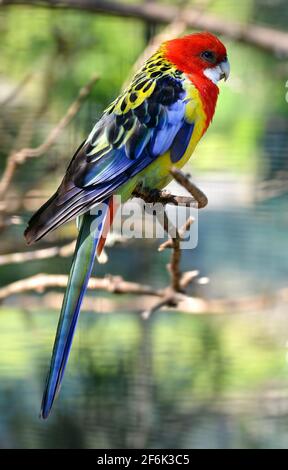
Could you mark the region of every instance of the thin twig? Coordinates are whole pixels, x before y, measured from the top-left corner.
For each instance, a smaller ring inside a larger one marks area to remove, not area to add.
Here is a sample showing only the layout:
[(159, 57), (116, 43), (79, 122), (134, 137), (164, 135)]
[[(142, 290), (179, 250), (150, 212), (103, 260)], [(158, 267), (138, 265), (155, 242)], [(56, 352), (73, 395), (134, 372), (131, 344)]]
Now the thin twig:
[[(176, 227), (172, 226), (171, 222), (167, 215), (164, 211), (164, 229), (171, 238), (172, 248), (171, 260), (167, 267), (169, 272), (171, 276), (171, 287), (173, 292), (180, 292), (180, 280), (181, 276), (180, 265), (181, 255), (180, 244), (181, 238), (178, 231)], [(170, 236), (171, 233), (176, 235)]]
[[(178, 294), (178, 306), (165, 305), (157, 309), (159, 313), (164, 310), (170, 312), (181, 311), (181, 314), (196, 315), (210, 314), (217, 315), (230, 315), (241, 314), (245, 312), (250, 312), (262, 314), (263, 310), (274, 309), (278, 304), (283, 305), (283, 302), (287, 303), (287, 293), (282, 294), (283, 289), (269, 295), (261, 295), (242, 297), (235, 299), (204, 299), (197, 297), (186, 296), (182, 294)], [(120, 303), (118, 295), (114, 296), (100, 295), (100, 290), (98, 296), (85, 296), (81, 311), (87, 311), (99, 314), (108, 314), (112, 313), (114, 315), (122, 313), (136, 315), (143, 315), (147, 311), (152, 310), (155, 305), (155, 297), (135, 294), (132, 299), (128, 292), (126, 299), (122, 298)], [(35, 296), (32, 290), (21, 292), (21, 306), (28, 311), (37, 310), (37, 314), (42, 312), (46, 309), (55, 310), (59, 311), (63, 301), (63, 293), (57, 291), (51, 286), (48, 291), (39, 296)], [(10, 299), (6, 306), (13, 305), (17, 300)], [(163, 301), (159, 296), (159, 302)]]
[(68, 109), (66, 113), (55, 127), (51, 131), (44, 142), (36, 148), (26, 148), (13, 152), (9, 155), (3, 175), (0, 182), (0, 200), (3, 198), (10, 184), (16, 169), (19, 165), (24, 163), (29, 158), (33, 158), (42, 156), (55, 142), (60, 134), (71, 121), (79, 110), (85, 98), (88, 96), (99, 77), (96, 75), (80, 90), (76, 99)]
[(10, 93), (1, 101), (0, 106), (1, 107), (7, 106), (9, 104), (13, 101), (15, 100), (22, 90), (31, 79), (33, 77), (33, 73), (32, 72), (28, 72)]
[[(193, 217), (189, 217), (183, 225), (179, 230), (179, 234), (180, 240), (183, 240), (186, 232), (189, 230), (195, 219)], [(161, 252), (168, 248), (173, 248), (173, 243), (171, 239), (171, 238), (164, 242), (159, 246), (158, 251)]]
[(186, 175), (181, 171), (174, 167), (174, 168), (171, 169), (171, 173), (176, 181), (188, 191), (197, 202), (198, 204), (198, 209), (201, 209), (207, 206), (208, 202), (208, 199), (204, 192), (193, 183), (189, 180), (189, 175)]
[[(147, 309), (141, 313), (141, 315), (144, 320), (148, 320), (152, 314), (161, 309), (162, 307), (171, 306), (171, 302), (174, 307), (175, 305), (175, 294), (171, 295), (172, 294), (167, 294), (164, 298), (158, 301), (148, 309)], [(173, 301), (174, 299), (174, 303)]]
[(54, 257), (56, 256), (65, 257), (71, 256), (73, 254), (75, 246), (75, 240), (63, 246), (56, 246), (37, 250), (24, 252), (12, 253), (0, 255), (0, 265), (14, 264), (21, 263), (34, 260), (41, 260)]
[[(0, 300), (3, 300), (9, 296), (29, 291), (33, 291), (42, 292), (50, 288), (66, 288), (68, 279), (68, 275), (60, 275), (39, 274), (17, 281), (0, 288)], [(108, 276), (104, 278), (90, 278), (88, 286), (88, 289), (97, 289), (113, 293), (122, 294), (145, 295), (160, 297), (163, 295), (163, 291), (155, 289), (153, 287), (144, 285), (137, 283), (125, 281), (119, 276)]]
[(184, 291), (185, 291), (189, 285), (190, 284), (199, 276), (199, 271), (197, 270), (192, 270), (194, 271), (189, 271), (182, 273), (181, 279), (180, 282), (180, 286), (183, 292)]
[[(68, 257), (73, 254), (76, 242), (73, 240), (66, 244), (61, 246), (56, 246), (22, 252), (10, 253), (0, 255), (0, 265), (16, 264), (30, 261), (48, 259), (58, 256), (61, 257)], [(105, 248), (111, 247), (119, 243), (125, 243), (126, 239), (120, 234), (109, 234), (105, 244)], [(18, 224), (23, 222), (20, 221), (15, 216), (11, 223)]]

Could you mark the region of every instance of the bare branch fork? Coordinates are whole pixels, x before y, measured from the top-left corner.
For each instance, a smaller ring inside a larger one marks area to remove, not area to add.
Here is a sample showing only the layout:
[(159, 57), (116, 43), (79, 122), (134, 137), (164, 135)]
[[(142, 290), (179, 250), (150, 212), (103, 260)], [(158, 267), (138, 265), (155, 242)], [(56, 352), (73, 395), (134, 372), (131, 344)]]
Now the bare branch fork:
[[(143, 312), (142, 316), (146, 319), (157, 310), (165, 306), (169, 306), (176, 307), (183, 298), (185, 291), (188, 286), (197, 276), (198, 272), (181, 273), (180, 267), (181, 257), (181, 242), (194, 221), (193, 217), (189, 217), (179, 231), (172, 224), (164, 210), (164, 216), (163, 227), (169, 238), (169, 239), (160, 245), (157, 251), (162, 251), (168, 248), (172, 249), (171, 259), (167, 267), (170, 274), (171, 281), (169, 286), (164, 290), (161, 300), (156, 303), (150, 309)], [(190, 181), (189, 176), (185, 174), (176, 168), (172, 168), (171, 173), (175, 180), (190, 193), (191, 197), (173, 195), (165, 191), (149, 191), (144, 188), (137, 188), (133, 195), (142, 199), (148, 203), (160, 203), (164, 205), (171, 204), (182, 206), (196, 207), (199, 209), (203, 208), (208, 204), (208, 200), (206, 196), (195, 184)]]

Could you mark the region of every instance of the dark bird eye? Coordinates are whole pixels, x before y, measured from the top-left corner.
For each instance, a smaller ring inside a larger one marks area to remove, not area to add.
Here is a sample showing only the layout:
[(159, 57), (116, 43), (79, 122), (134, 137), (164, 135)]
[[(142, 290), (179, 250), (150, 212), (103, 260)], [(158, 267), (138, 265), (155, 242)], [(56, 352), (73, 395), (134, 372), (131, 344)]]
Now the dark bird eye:
[(208, 50), (201, 53), (201, 57), (205, 60), (211, 63), (215, 63), (216, 61), (216, 57), (214, 53), (214, 52)]

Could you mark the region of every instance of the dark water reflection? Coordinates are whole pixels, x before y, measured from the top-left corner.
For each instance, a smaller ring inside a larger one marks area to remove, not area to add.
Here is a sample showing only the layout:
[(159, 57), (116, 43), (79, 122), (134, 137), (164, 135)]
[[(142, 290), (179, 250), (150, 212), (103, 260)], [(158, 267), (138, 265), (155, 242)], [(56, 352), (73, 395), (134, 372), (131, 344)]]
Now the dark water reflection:
[[(1, 313), (0, 346), (0, 442), (2, 448), (48, 448), (163, 447), (216, 448), (245, 447), (288, 447), (288, 404), (285, 335), (288, 326), (285, 316), (276, 312), (268, 312), (262, 315), (208, 316), (197, 317), (183, 314), (159, 313), (146, 322), (131, 314), (100, 315), (83, 313), (63, 387), (53, 413), (47, 422), (39, 420), (38, 414), (46, 368), (58, 315), (52, 312), (26, 313), (9, 308)], [(277, 326), (271, 329), (272, 320)]]

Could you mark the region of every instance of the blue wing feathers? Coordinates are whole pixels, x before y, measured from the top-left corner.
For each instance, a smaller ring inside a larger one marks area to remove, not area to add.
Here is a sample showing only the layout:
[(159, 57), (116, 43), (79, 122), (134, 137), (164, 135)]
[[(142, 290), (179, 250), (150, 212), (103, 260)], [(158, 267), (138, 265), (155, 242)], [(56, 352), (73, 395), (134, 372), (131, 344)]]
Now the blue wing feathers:
[(171, 161), (174, 163), (178, 162), (183, 156), (189, 144), (194, 128), (194, 123), (190, 124), (186, 122), (184, 122), (175, 137), (171, 146), (170, 153)]
[(57, 192), (32, 218), (25, 233), (28, 242), (36, 241), (63, 223), (85, 212), (95, 204), (107, 198), (130, 178), (140, 172), (152, 162), (171, 148), (172, 162), (178, 162), (186, 149), (193, 131), (193, 126), (185, 121), (186, 94), (180, 79), (165, 76), (159, 79), (151, 96), (139, 106), (129, 110), (123, 114), (118, 114), (110, 110), (105, 113), (96, 125), (85, 143), (80, 147), (70, 163), (65, 176)]

